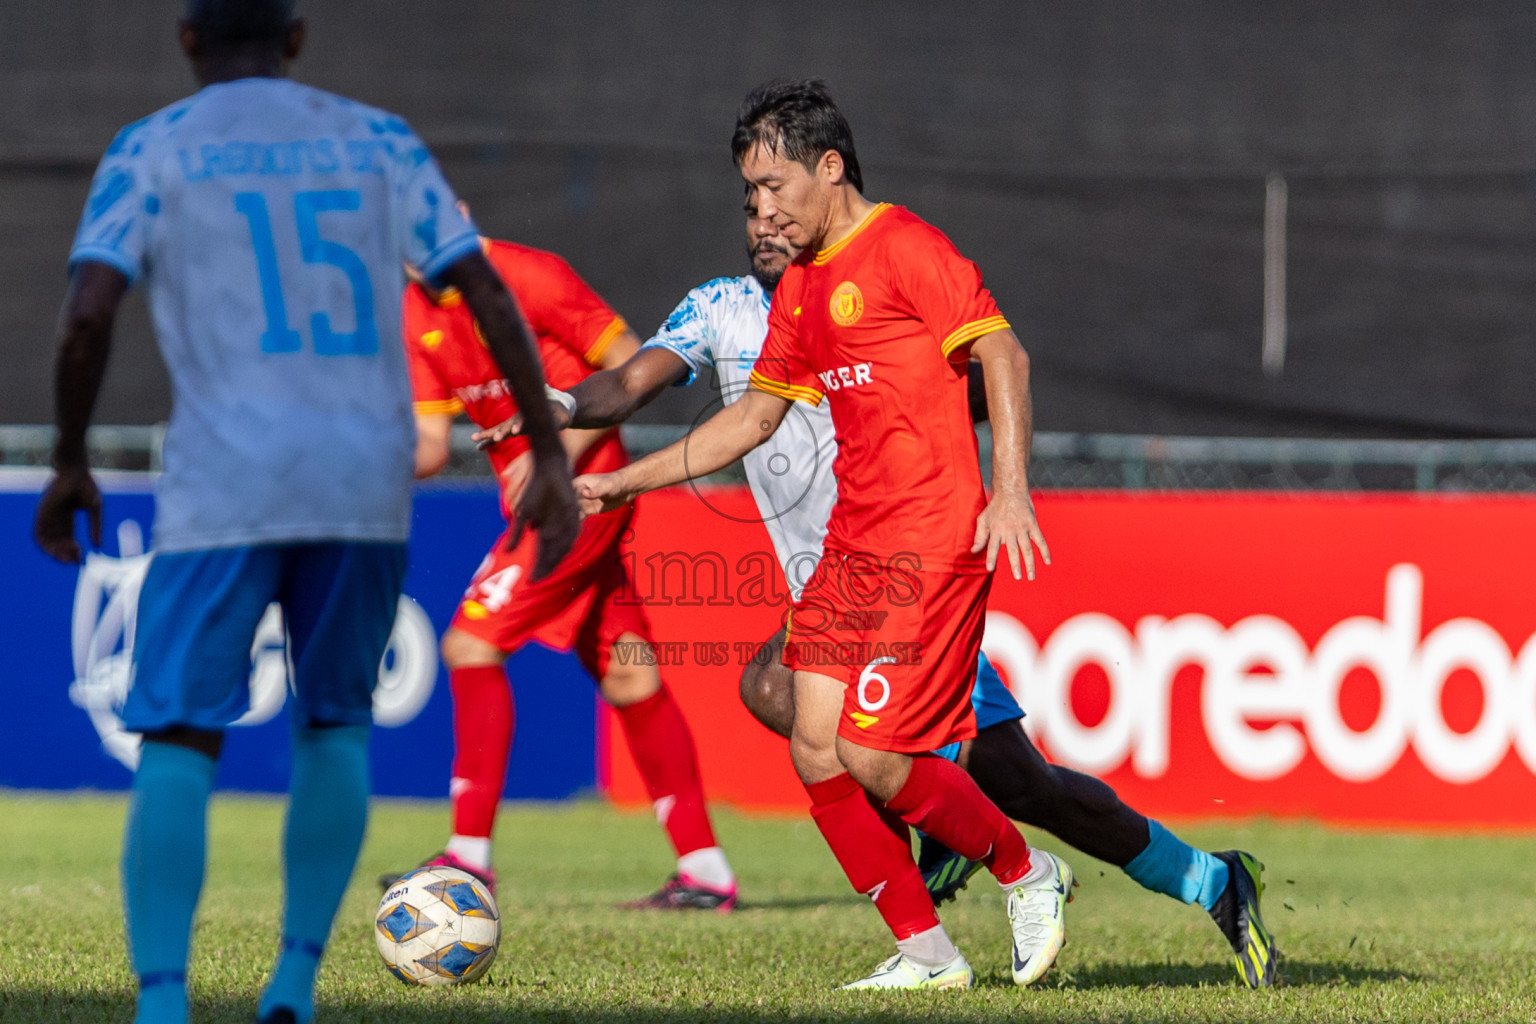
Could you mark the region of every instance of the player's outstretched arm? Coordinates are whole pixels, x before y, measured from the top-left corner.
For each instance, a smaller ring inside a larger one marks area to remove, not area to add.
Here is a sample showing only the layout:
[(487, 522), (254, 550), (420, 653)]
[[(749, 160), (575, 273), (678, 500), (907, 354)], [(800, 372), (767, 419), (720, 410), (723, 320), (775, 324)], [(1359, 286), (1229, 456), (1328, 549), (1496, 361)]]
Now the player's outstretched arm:
[(790, 401), (750, 387), (740, 398), (675, 443), (611, 473), (577, 477), (577, 493), (584, 514), (595, 514), (618, 508), (643, 493), (707, 475), (725, 467), (766, 441), (778, 427), (789, 410)]
[(688, 371), (687, 363), (674, 352), (660, 347), (641, 348), (621, 365), (595, 373), (576, 385), (569, 393), (576, 401), (576, 409), (571, 418), (571, 426), (586, 428), (610, 427), (622, 423), (654, 399), (666, 388), (686, 378)]
[(74, 531), (76, 511), (85, 511), (89, 516), (91, 541), (99, 546), (101, 529), (101, 496), (88, 467), (86, 435), (109, 355), (116, 312), (130, 281), (118, 270), (101, 262), (85, 261), (73, 269), (61, 313), (55, 375), (55, 408), (56, 438), (52, 461), (55, 472), (39, 502), (34, 527), (35, 541), (48, 555), (67, 563), (78, 563), (82, 557)]
[[(577, 428), (602, 429), (623, 423), (638, 410), (648, 404), (667, 387), (686, 378), (689, 368), (682, 358), (669, 350), (657, 347), (642, 347), (618, 366), (603, 369), (580, 382), (567, 393), (575, 402), (575, 410), (568, 414), (556, 407), (551, 410), (558, 423)], [(522, 418), (519, 414), (488, 430), (477, 432), (473, 437), (482, 449), (523, 431)]]
[[(972, 345), (971, 354), (982, 365), (993, 440), (993, 497), (978, 519), (973, 551), (987, 550), (987, 570), (995, 570), (999, 549), (1006, 549), (1014, 579), (1035, 578), (1033, 546), (1038, 548), (1046, 564), (1050, 562), (1049, 550), (1036, 520), (1027, 478), (1032, 441), (1032, 403), (1030, 398), (1028, 357), (1011, 328), (985, 334)], [(1024, 571), (1021, 575), (1021, 554)]]
[(477, 250), (457, 260), (443, 272), (442, 282), (459, 290), (483, 334), (489, 350), (502, 371), (525, 418), (524, 432), (529, 438), (534, 460), (533, 473), (515, 510), (516, 520), (509, 543), (516, 544), (525, 525), (538, 531), (539, 549), (533, 578), (547, 576), (572, 547), (580, 522), (571, 485), (570, 468), (545, 396), (545, 381), (537, 352), (526, 332), (514, 298), (481, 252)]

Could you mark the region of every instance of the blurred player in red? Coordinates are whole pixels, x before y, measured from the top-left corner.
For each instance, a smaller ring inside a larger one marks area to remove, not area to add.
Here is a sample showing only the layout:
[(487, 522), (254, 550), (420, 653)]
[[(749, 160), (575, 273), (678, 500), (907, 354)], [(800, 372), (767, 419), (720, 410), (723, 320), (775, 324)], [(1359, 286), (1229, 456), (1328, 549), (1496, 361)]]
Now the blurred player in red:
[[(530, 582), (536, 537), (503, 535), (481, 563), (441, 643), (442, 657), (449, 670), (454, 706), (455, 758), (451, 783), (452, 834), (443, 852), (426, 862), (464, 868), (494, 886), (491, 836), (506, 773), (516, 715), (503, 661), (531, 640), (556, 650), (574, 650), (617, 715), (655, 808), (677, 854), (677, 872), (659, 891), (626, 907), (730, 911), (736, 903), (736, 879), (714, 836), (706, 809), (691, 731), (650, 659), (613, 657), (614, 644), (649, 644), (650, 626), (632, 592), (620, 548), (634, 511), (628, 507), (585, 519), (573, 548), (549, 577)], [(513, 416), (516, 406), (461, 297), (415, 280), (404, 296), (403, 324), (418, 428), (417, 477), (435, 475), (449, 458), (451, 423), (460, 411), (484, 428)], [(558, 255), (508, 242), (483, 240), (484, 252), (519, 302), (553, 388), (569, 388), (598, 369), (622, 365), (640, 346), (626, 324)], [(561, 437), (576, 471), (607, 472), (630, 462), (616, 430), (566, 430)], [(515, 436), (487, 450), (501, 484), (503, 513), (515, 506), (532, 467), (528, 444)]]
[[(991, 574), (1004, 551), (1016, 578), (1035, 574), (1031, 544), (1046, 552), (1026, 484), (1031, 428), (1027, 356), (971, 263), (939, 231), (904, 209), (865, 200), (850, 128), (819, 81), (770, 82), (747, 95), (731, 143), (750, 206), (801, 252), (779, 279), (768, 315), (768, 333), (744, 394), (678, 443), (610, 474), (580, 476), (575, 483), (585, 512), (606, 512), (641, 493), (714, 471), (767, 441), (795, 402), (829, 403), (838, 447), (833, 467), (838, 486), (821, 557), (788, 622), (783, 662), (795, 672), (791, 758), (812, 802), (812, 816), (854, 888), (869, 895), (897, 941), (897, 953), (850, 987), (934, 989), (972, 985), (973, 971), (940, 924), (909, 847), (909, 825), (989, 868), (1006, 895), (1013, 941), (1011, 974), (1018, 985), (1042, 978), (1064, 943), (1063, 913), (1073, 881), (1071, 868), (1044, 850), (1030, 850), (1015, 828), (960, 767), (928, 752), (977, 734), (971, 699)], [(993, 430), (993, 495), (984, 493), (967, 398), (967, 359), (982, 363)]]

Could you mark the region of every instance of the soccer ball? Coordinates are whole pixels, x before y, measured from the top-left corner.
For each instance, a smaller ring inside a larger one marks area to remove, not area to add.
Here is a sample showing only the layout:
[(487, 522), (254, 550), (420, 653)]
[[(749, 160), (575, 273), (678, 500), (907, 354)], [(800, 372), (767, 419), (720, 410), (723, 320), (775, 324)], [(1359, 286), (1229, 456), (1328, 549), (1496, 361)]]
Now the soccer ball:
[(485, 974), (496, 957), (500, 936), (499, 912), (493, 897), (483, 883), (464, 871), (442, 866), (418, 868), (397, 880), (383, 897), (376, 916), (375, 943), (386, 966), (395, 977), (407, 984), (434, 986), (473, 982)]

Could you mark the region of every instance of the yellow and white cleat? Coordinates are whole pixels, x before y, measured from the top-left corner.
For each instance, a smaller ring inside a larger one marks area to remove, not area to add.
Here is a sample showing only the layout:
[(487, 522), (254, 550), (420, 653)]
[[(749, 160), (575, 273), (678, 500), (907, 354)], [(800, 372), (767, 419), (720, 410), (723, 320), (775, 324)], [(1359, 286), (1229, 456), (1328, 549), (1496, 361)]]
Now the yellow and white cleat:
[(1071, 890), (1077, 884), (1069, 864), (1043, 850), (1031, 849), (1032, 857), (1048, 857), (1052, 869), (1046, 877), (1030, 885), (1018, 884), (1009, 889), (1008, 910), (1012, 932), (1012, 974), (1016, 985), (1026, 986), (1038, 981), (1053, 965), (1065, 942), (1064, 913), (1066, 904), (1072, 900)]
[(842, 986), (841, 989), (928, 989), (969, 988), (973, 985), (973, 972), (965, 958), (957, 951), (954, 958), (935, 968), (920, 964), (899, 953), (880, 964), (869, 976)]

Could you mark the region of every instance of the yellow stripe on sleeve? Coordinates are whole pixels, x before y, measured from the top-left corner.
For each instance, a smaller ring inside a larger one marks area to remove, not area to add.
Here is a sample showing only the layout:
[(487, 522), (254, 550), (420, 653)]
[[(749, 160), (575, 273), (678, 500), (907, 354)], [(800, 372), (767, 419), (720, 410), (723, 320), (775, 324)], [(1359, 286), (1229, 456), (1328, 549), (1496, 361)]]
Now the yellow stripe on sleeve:
[(968, 323), (956, 329), (941, 343), (941, 352), (947, 358), (960, 347), (986, 334), (1000, 330), (1009, 329), (1010, 325), (1001, 314)]
[(615, 339), (627, 329), (627, 324), (621, 316), (616, 316), (589, 347), (584, 357), (585, 361), (594, 368), (600, 367), (603, 355)]
[(804, 402), (813, 406), (819, 406), (824, 396), (821, 392), (811, 388), (798, 386), (772, 380), (753, 370), (749, 377), (749, 386), (788, 400)]
[(464, 405), (456, 398), (451, 399), (419, 401), (413, 403), (413, 412), (422, 415), (456, 415), (464, 410)]

